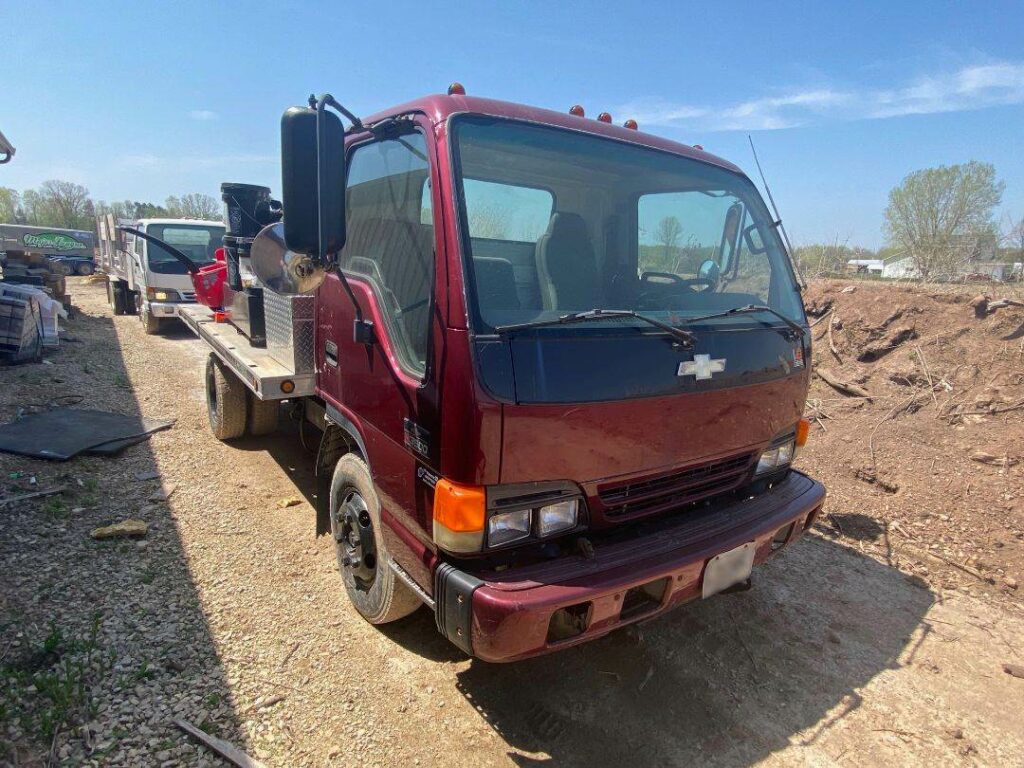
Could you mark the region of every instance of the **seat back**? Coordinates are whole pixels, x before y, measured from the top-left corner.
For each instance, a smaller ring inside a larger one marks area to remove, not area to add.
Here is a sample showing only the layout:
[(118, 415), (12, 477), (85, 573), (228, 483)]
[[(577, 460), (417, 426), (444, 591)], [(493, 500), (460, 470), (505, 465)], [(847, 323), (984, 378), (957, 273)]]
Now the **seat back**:
[(545, 309), (580, 311), (601, 307), (601, 299), (595, 254), (585, 222), (579, 214), (556, 212), (552, 216), (547, 230), (538, 241), (536, 250), (539, 282)]

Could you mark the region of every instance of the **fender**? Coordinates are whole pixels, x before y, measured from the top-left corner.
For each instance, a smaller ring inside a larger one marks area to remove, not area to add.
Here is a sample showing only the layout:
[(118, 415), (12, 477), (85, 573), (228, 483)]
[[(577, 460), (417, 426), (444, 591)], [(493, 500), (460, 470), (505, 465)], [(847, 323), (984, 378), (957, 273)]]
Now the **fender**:
[(341, 455), (354, 451), (358, 452), (369, 468), (369, 460), (364, 439), (354, 422), (346, 416), (336, 407), (329, 403), (325, 403), (325, 417), (326, 427), (318, 450), (315, 467), (317, 494), (316, 517), (316, 536), (330, 534), (330, 487), (334, 466)]

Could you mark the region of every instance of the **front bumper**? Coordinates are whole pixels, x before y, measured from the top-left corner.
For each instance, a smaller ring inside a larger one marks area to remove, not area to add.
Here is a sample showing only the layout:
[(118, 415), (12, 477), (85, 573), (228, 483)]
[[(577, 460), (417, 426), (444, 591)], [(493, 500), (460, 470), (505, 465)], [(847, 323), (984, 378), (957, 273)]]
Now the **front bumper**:
[[(701, 507), (677, 517), (638, 524), (627, 538), (595, 543), (593, 558), (572, 555), (517, 569), (473, 575), (442, 564), (435, 575), (436, 615), (439, 629), (460, 648), (485, 661), (500, 662), (517, 660), (592, 640), (620, 627), (649, 618), (702, 595), (702, 578), (709, 559), (749, 542), (755, 543), (754, 565), (760, 564), (782, 547), (793, 542), (812, 525), (826, 496), (823, 485), (793, 470), (771, 489), (753, 498)], [(553, 630), (552, 616), (558, 612), (557, 624), (564, 625), (567, 615), (574, 626), (571, 636)]]
[(195, 302), (179, 301), (181, 302), (170, 302), (148, 301), (149, 313), (155, 317), (166, 318), (177, 317), (179, 308), (184, 305), (186, 306)]

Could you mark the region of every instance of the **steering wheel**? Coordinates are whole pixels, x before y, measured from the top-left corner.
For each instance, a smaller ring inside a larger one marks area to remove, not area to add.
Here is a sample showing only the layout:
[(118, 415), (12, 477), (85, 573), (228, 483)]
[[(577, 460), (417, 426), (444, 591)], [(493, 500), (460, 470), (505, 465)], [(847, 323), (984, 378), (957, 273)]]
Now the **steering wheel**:
[[(656, 285), (660, 284), (665, 285), (659, 281), (667, 280), (669, 284), (665, 287), (682, 287), (691, 288), (695, 286), (704, 286), (702, 291), (711, 290), (715, 288), (717, 284), (717, 280), (713, 277), (709, 276), (700, 276), (693, 278), (683, 278), (675, 273), (650, 271), (646, 271), (641, 274), (640, 279), (642, 283), (650, 283)], [(653, 292), (648, 291), (641, 294), (641, 297)], [(656, 278), (654, 281), (649, 278)]]

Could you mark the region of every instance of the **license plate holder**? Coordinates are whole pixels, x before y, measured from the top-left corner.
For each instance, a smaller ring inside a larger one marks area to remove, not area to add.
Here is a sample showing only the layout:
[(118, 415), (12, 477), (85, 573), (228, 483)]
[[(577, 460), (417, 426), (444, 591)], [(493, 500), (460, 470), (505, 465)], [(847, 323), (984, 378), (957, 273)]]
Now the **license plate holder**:
[(756, 549), (755, 544), (752, 540), (733, 549), (719, 554), (710, 559), (705, 567), (702, 583), (702, 597), (707, 598), (746, 580), (750, 578)]

